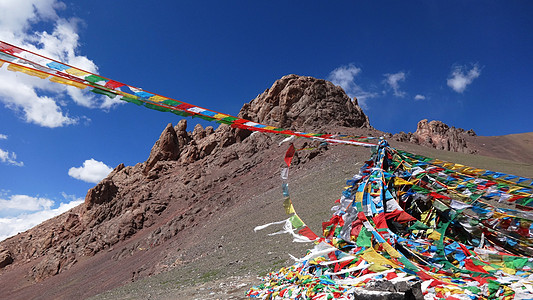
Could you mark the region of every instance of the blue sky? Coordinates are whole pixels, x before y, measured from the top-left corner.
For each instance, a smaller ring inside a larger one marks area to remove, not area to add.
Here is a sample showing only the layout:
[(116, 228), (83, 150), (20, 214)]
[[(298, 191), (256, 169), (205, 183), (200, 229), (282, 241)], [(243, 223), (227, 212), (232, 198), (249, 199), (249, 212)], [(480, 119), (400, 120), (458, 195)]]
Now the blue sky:
[[(243, 103), (248, 102), (285, 74), (296, 74), (328, 79), (343, 87), (350, 96), (357, 97), (374, 128), (389, 132), (414, 131), (420, 119), (440, 120), (452, 126), (475, 130), (480, 135), (500, 135), (533, 131), (532, 104), (533, 84), (533, 3), (529, 1), (307, 1), (112, 1), (0, 0), (0, 39), (63, 61), (70, 64), (149, 91), (211, 109), (236, 115)], [(29, 227), (82, 201), (88, 189), (118, 164), (133, 165), (146, 159), (153, 144), (167, 123), (180, 121), (177, 116), (100, 98), (9, 71), (4, 66), (0, 70), (0, 239)], [(194, 120), (189, 119), (189, 129), (193, 128)]]

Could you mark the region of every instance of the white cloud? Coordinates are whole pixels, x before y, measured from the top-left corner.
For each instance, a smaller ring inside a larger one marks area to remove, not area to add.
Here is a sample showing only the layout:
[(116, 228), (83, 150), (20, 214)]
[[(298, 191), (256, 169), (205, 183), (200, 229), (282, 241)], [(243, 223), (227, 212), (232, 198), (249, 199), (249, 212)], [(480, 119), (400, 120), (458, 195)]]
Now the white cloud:
[(362, 89), (359, 85), (355, 83), (355, 78), (358, 74), (362, 72), (362, 69), (357, 67), (352, 64), (347, 65), (339, 67), (332, 71), (329, 75), (327, 79), (334, 84), (339, 86), (351, 97), (357, 97), (359, 105), (363, 108), (368, 108), (366, 102), (367, 99), (373, 98), (378, 96), (378, 93), (369, 92)]
[(424, 95), (418, 94), (413, 98), (416, 100), (425, 100), (426, 98)]
[(467, 66), (457, 66), (453, 67), (449, 77), (447, 80), (447, 85), (455, 91), (459, 93), (463, 93), (467, 86), (472, 83), (474, 79), (480, 77), (481, 71), (476, 63), (470, 70), (467, 70)]
[(25, 164), (22, 162), (16, 161), (17, 156), (16, 155), (14, 152), (10, 152), (2, 149), (0, 147), (0, 162), (9, 164), (22, 167)]
[[(16, 161), (16, 154), (13, 152), (9, 153), (11, 152), (4, 150), (0, 148), (0, 162), (9, 164), (17, 166), (21, 166), (25, 165), (21, 162)], [(0, 134), (0, 140), (5, 140), (9, 137), (8, 136), (4, 134)]]
[(86, 182), (93, 183), (98, 183), (108, 175), (113, 169), (108, 166), (102, 162), (95, 160), (91, 158), (91, 159), (85, 161), (82, 167), (73, 167), (69, 169), (68, 174), (72, 177)]
[(55, 87), (51, 83), (44, 80), (33, 78), (26, 75), (13, 73), (0, 70), (0, 101), (4, 103), (6, 107), (22, 115), (23, 119), (29, 123), (34, 123), (41, 126), (53, 128), (77, 123), (77, 118), (72, 118), (62, 111), (56, 100), (47, 96), (39, 96), (37, 90), (48, 91), (53, 92), (54, 89), (64, 89), (61, 86)]
[(393, 91), (393, 95), (397, 97), (405, 97), (406, 93), (405, 92), (400, 90), (400, 86), (399, 84), (400, 82), (404, 82), (406, 78), (406, 76), (405, 72), (399, 72), (390, 74), (388, 73), (383, 75), (386, 77), (385, 81), (384, 81), (386, 85), (388, 85)]
[[(57, 12), (65, 8), (65, 4), (56, 0), (30, 0), (20, 1), (0, 0), (0, 39), (7, 42), (37, 53), (47, 56), (95, 73), (97, 72), (97, 66), (86, 57), (77, 54), (79, 36), (77, 32), (77, 27), (80, 21), (76, 19), (67, 20), (58, 16)], [(74, 87), (66, 86), (26, 75), (9, 72), (4, 67), (0, 72), (0, 101), (8, 108), (19, 114), (27, 122), (50, 128), (65, 126), (77, 123), (79, 118), (70, 116), (61, 103), (68, 96), (79, 105), (94, 108), (108, 108), (120, 101), (111, 101), (106, 97), (79, 90)], [(32, 27), (39, 23), (39, 28), (48, 27), (50, 32), (45, 30), (39, 31)]]
[(24, 195), (16, 195), (10, 196), (8, 200), (0, 199), (0, 213), (2, 213), (2, 217), (0, 217), (0, 241), (36, 226), (44, 221), (67, 211), (83, 202), (83, 198), (77, 198), (74, 196), (63, 194), (63, 196), (67, 202), (61, 202), (57, 208), (52, 208), (56, 202), (49, 199)]
[(344, 88), (349, 87), (354, 84), (354, 78), (363, 70), (351, 64), (347, 66), (342, 66), (337, 68), (331, 72), (328, 78), (331, 82)]
[(31, 27), (32, 23), (36, 23), (40, 21), (47, 21), (57, 19), (56, 9), (59, 9), (65, 5), (55, 0), (12, 1), (10, 0), (0, 0), (0, 19), (2, 30), (8, 33), (6, 36), (12, 39), (18, 38), (18, 33), (28, 31)]
[(0, 199), (0, 212), (4, 214), (8, 211), (12, 210), (21, 211), (35, 211), (43, 209), (48, 210), (51, 208), (54, 202), (51, 200), (44, 198), (35, 197), (31, 197), (26, 195), (13, 195), (7, 199)]

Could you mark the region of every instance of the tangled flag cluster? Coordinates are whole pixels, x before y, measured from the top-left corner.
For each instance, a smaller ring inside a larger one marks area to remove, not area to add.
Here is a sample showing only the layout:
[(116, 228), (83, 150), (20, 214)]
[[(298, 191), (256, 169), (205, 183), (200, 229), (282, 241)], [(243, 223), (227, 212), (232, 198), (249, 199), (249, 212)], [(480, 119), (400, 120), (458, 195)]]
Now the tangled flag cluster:
[(283, 230), (277, 233), (291, 233), (296, 241), (315, 242), (315, 247), (293, 265), (269, 274), (261, 285), (253, 288), (247, 293), (248, 297), (267, 299), (353, 299), (359, 290), (381, 281), (398, 282), (419, 282), (425, 299), (533, 299), (533, 179), (480, 169), (412, 154), (392, 148), (382, 139), (377, 145), (374, 138), (297, 132), (254, 122), (165, 97), (82, 70), (0, 41), (0, 67), (6, 64), (9, 71), (19, 72), (104, 95), (158, 110), (171, 112), (183, 116), (191, 116), (230, 125), (235, 128), (309, 138), (331, 144), (347, 144), (368, 147), (374, 151), (372, 157), (348, 183), (333, 209), (334, 213), (331, 219), (323, 224), (323, 232), (320, 236), (314, 233), (297, 214), (290, 198), (288, 184), (288, 168), (297, 150), (291, 145), (285, 156), (287, 167), (282, 170), (284, 209), (290, 217), (286, 220), (257, 227), (256, 231), (275, 224), (283, 225)]
[(297, 241), (313, 241), (317, 245), (292, 266), (266, 275), (263, 284), (252, 288), (247, 295), (254, 298), (271, 299), (356, 299), (357, 292), (380, 281), (421, 283), (420, 291), (426, 299), (533, 299), (533, 248), (533, 198), (532, 179), (475, 168), (429, 158), (393, 149), (383, 139), (372, 156), (354, 177), (347, 181), (347, 186), (333, 208), (334, 213), (330, 220), (323, 223), (323, 237), (312, 232), (296, 213), (288, 192), (288, 168), (296, 149), (291, 145), (286, 155), (287, 168), (282, 169), (284, 206), (290, 217), (286, 220), (257, 227), (256, 231), (277, 224), (284, 224), (282, 232), (291, 233)]

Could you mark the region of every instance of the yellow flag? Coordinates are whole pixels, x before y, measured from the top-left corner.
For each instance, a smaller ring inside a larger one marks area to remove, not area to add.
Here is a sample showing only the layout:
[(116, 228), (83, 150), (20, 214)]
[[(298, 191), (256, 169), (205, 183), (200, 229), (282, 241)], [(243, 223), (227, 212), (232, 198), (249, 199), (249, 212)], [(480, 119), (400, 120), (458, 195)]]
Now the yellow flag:
[(65, 79), (60, 77), (52, 76), (49, 80), (53, 82), (59, 83), (76, 87), (76, 88), (83, 89), (87, 87), (87, 85), (77, 82)]
[(462, 172), (466, 174), (474, 174), (475, 176), (476, 172), (476, 168), (471, 167), (467, 167), (463, 169)]
[(151, 97), (147, 100), (151, 100), (150, 101), (158, 103), (164, 101), (164, 100), (168, 100), (168, 98), (156, 95), (155, 95)]
[(295, 213), (295, 211), (291, 200), (289, 199), (291, 198), (286, 198), (284, 201), (283, 205), (285, 209), (286, 214), (291, 215), (289, 214)]
[(362, 202), (363, 197), (364, 193), (362, 192), (356, 192), (356, 202)]
[(410, 182), (398, 177), (395, 177), (394, 182), (395, 185), (411, 185), (414, 184)]
[(451, 169), (454, 170), (460, 170), (466, 167), (464, 166), (466, 165), (458, 164), (454, 164)]
[(508, 274), (513, 275), (516, 273), (516, 270), (512, 269), (513, 268), (503, 267), (505, 268), (500, 269), (504, 272)]
[(446, 162), (442, 164), (442, 166), (449, 169), (450, 168), (453, 166), (454, 166), (454, 164), (449, 162)]
[(489, 265), (486, 265), (482, 267), (485, 271), (489, 272), (497, 270), (495, 268)]
[(390, 269), (391, 267), (395, 268), (399, 267), (396, 264), (389, 260), (384, 257), (378, 253), (372, 248), (369, 248), (362, 256), (363, 259), (368, 262), (373, 264), (369, 267), (369, 271), (378, 272), (385, 271)]
[(470, 171), (473, 173), (477, 174), (487, 171), (484, 169), (475, 169)]
[(16, 65), (14, 64), (10, 64), (7, 69), (11, 71), (21, 72), (31, 76), (40, 77), (38, 78), (44, 79), (50, 76), (49, 74), (36, 70), (21, 66)]
[(218, 113), (215, 115), (214, 114), (214, 118), (219, 119), (219, 120), (225, 118), (229, 116), (224, 114)]
[(440, 240), (441, 236), (441, 234), (437, 231), (432, 231), (434, 232), (430, 232), (432, 233), (428, 235), (428, 238), (436, 241)]
[(77, 69), (73, 68), (72, 68), (65, 70), (65, 72), (71, 75), (75, 76), (84, 77), (90, 75), (90, 73)]
[(400, 258), (401, 256), (401, 254), (394, 248), (388, 243), (383, 243), (382, 245), (389, 255), (394, 258)]
[(114, 92), (128, 98), (136, 99), (140, 98), (138, 96), (128, 93), (117, 90), (114, 90)]

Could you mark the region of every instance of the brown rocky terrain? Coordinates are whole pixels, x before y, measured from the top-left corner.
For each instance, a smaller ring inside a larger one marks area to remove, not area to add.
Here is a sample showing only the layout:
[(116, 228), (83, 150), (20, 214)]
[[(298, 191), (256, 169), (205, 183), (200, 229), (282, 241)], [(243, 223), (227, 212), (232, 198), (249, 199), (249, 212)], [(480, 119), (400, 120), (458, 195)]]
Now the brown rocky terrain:
[(249, 103), (243, 105), (239, 117), (251, 120), (259, 120), (263, 123), (279, 127), (297, 130), (312, 129), (318, 130), (335, 126), (354, 128), (371, 128), (368, 118), (358, 105), (356, 99), (350, 99), (340, 87), (334, 85), (330, 82), (309, 77), (303, 77), (295, 75), (288, 75), (275, 82), (270, 88)]
[[(263, 192), (277, 185), (274, 174), (279, 170), (280, 149), (271, 149), (280, 140), (264, 134), (256, 134), (222, 125), (216, 129), (196, 125), (193, 131), (187, 132), (187, 120), (180, 120), (176, 126), (168, 124), (153, 147), (147, 160), (134, 166), (119, 165), (103, 180), (88, 192), (83, 204), (28, 231), (3, 241), (1, 247), (2, 268), (0, 278), (3, 283), (0, 293), (15, 298), (35, 297), (36, 286), (47, 286), (62, 274), (76, 272), (83, 265), (86, 278), (92, 278), (104, 270), (114, 276), (105, 280), (104, 285), (97, 285), (82, 293), (74, 284), (72, 290), (62, 290), (59, 294), (68, 298), (75, 295), (87, 296), (166, 269), (170, 266), (163, 262), (170, 258), (175, 265), (177, 252), (182, 248), (196, 248), (194, 229), (227, 209), (240, 203), (246, 194)], [(290, 129), (300, 128), (315, 129), (325, 126), (335, 127), (354, 126), (370, 129), (368, 119), (357, 105), (338, 87), (324, 80), (290, 75), (284, 77), (250, 103), (243, 106), (240, 116), (259, 122), (273, 122)], [(323, 150), (310, 151), (298, 160), (303, 164), (316, 156)], [(144, 263), (136, 262), (145, 252), (155, 248)], [(109, 269), (96, 264), (104, 257), (110, 260)], [(195, 250), (199, 256), (214, 245), (210, 245)], [(92, 274), (87, 264), (97, 267)], [(117, 264), (128, 266), (117, 270)], [(334, 117), (339, 111), (343, 118)]]
[[(245, 131), (222, 125), (217, 128), (196, 125), (192, 131), (187, 131), (187, 120), (181, 120), (175, 126), (168, 124), (155, 143), (147, 160), (134, 166), (118, 165), (109, 176), (87, 192), (84, 204), (0, 243), (0, 296), (11, 299), (65, 299), (94, 297), (98, 299), (219, 299), (242, 298), (247, 287), (258, 282), (256, 276), (288, 263), (288, 252), (300, 256), (310, 245), (295, 244), (286, 236), (268, 236), (263, 232), (253, 233), (253, 227), (285, 218), (279, 199), (279, 171), (287, 145), (278, 144), (285, 137)], [(384, 133), (374, 130), (359, 106), (338, 87), (324, 80), (288, 74), (242, 108), (239, 116), (254, 121), (296, 130), (315, 130), (327, 133), (380, 136)], [(360, 147), (328, 146), (301, 152), (295, 160), (291, 173), (291, 196), (301, 217), (315, 230), (320, 229), (320, 222), (329, 218), (329, 208), (342, 189), (343, 184), (369, 156), (369, 150)], [(479, 160), (470, 155), (448, 157), (449, 153), (441, 150), (452, 150), (467, 153), (480, 150), (478, 141), (489, 143), (488, 139), (439, 123), (422, 121), (414, 134), (396, 135), (393, 145), (414, 152), (489, 169), (494, 160)], [(532, 164), (516, 163), (512, 169), (502, 171), (524, 176), (532, 176)], [(295, 143), (298, 148), (319, 144), (299, 138)], [(429, 150), (418, 145), (426, 145), (438, 150)], [(521, 138), (514, 138), (515, 144), (520, 144)]]
[[(527, 133), (513, 134), (501, 136), (477, 136), (469, 138), (469, 142), (476, 153), (481, 155), (501, 158), (518, 162), (525, 162), (529, 164), (533, 164), (533, 132)], [(529, 177), (533, 176), (531, 173)]]
[(417, 130), (413, 133), (407, 133), (401, 132), (393, 136), (394, 139), (401, 142), (409, 142), (441, 150), (468, 153), (474, 153), (475, 151), (471, 148), (469, 146), (467, 142), (468, 137), (476, 136), (475, 132), (471, 129), (467, 131), (460, 128), (450, 127), (442, 122), (434, 120), (429, 122), (426, 118), (417, 124)]

